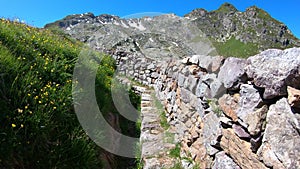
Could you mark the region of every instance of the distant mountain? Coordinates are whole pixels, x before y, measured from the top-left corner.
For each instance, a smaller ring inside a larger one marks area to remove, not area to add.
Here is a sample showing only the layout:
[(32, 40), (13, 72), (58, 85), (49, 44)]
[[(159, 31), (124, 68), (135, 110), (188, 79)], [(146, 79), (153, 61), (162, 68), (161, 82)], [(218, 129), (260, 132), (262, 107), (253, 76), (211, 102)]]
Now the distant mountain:
[(231, 4), (225, 3), (218, 9), (214, 11), (207, 11), (204, 9), (196, 9), (182, 17), (177, 16), (173, 14), (169, 14), (153, 17), (146, 17), (134, 19), (121, 19), (120, 17), (105, 14), (97, 16), (91, 13), (72, 15), (66, 17), (53, 23), (47, 24), (44, 28), (51, 28), (58, 27), (75, 38), (88, 43), (93, 47), (100, 50), (111, 51), (120, 47), (132, 50), (137, 50), (139, 54), (155, 58), (161, 58), (167, 56), (180, 57), (191, 54), (204, 54), (243, 57), (250, 56), (269, 48), (278, 48), (283, 49), (296, 46), (300, 46), (300, 41), (291, 32), (286, 25), (273, 18), (265, 11), (254, 6), (250, 7), (244, 12), (240, 12)]

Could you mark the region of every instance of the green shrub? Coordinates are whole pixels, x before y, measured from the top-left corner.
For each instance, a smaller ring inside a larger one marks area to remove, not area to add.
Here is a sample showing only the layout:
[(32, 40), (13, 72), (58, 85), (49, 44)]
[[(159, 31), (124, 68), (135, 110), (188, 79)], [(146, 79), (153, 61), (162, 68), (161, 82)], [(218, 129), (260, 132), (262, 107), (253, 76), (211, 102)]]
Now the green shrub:
[(175, 148), (171, 149), (170, 152), (170, 156), (176, 158), (180, 158), (180, 155), (181, 147), (180, 143), (177, 143)]

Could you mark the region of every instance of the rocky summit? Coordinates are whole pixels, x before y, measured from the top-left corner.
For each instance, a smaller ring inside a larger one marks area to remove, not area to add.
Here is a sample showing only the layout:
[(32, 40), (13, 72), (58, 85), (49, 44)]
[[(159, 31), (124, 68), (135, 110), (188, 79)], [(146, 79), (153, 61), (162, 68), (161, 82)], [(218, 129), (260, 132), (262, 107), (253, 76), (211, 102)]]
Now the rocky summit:
[(47, 24), (45, 28), (58, 27), (62, 29), (73, 37), (82, 41), (87, 42), (93, 47), (102, 50), (108, 50), (116, 48), (118, 46), (125, 46), (127, 49), (129, 44), (140, 50), (142, 54), (152, 53), (151, 57), (160, 56), (166, 56), (170, 55), (179, 57), (191, 54), (204, 54), (243, 57), (251, 56), (269, 48), (278, 48), (283, 49), (295, 46), (300, 46), (300, 41), (291, 32), (285, 24), (273, 18), (265, 11), (255, 6), (249, 7), (243, 12), (238, 11), (235, 7), (225, 2), (219, 9), (212, 11), (208, 11), (204, 9), (196, 9), (187, 14), (183, 18), (174, 14), (168, 14), (152, 17), (147, 17), (128, 19), (123, 19), (117, 16), (105, 14), (97, 16), (91, 13), (70, 15), (53, 23)]
[[(230, 4), (226, 3), (214, 11), (207, 11), (203, 9), (196, 9), (183, 17), (169, 14), (153, 17), (147, 17), (132, 19), (123, 19), (117, 16), (105, 15), (95, 16), (90, 13), (78, 15), (72, 15), (53, 23), (46, 25), (46, 28), (52, 28), (57, 26), (69, 35), (86, 43), (95, 49), (109, 54), (116, 60), (118, 72), (122, 75), (122, 80), (126, 77), (154, 90), (151, 96), (149, 91), (142, 94), (142, 128), (141, 133), (142, 147), (141, 158), (144, 164), (144, 168), (158, 168), (167, 167), (175, 162), (173, 168), (177, 167), (186, 169), (197, 168), (231, 169), (268, 168), (300, 168), (300, 101), (299, 97), (300, 89), (300, 55), (299, 40), (288, 30), (287, 26), (271, 17), (268, 13), (256, 7), (250, 7), (243, 13)], [(161, 102), (163, 109), (158, 109), (154, 103), (155, 97)], [(164, 130), (165, 122), (170, 127)]]

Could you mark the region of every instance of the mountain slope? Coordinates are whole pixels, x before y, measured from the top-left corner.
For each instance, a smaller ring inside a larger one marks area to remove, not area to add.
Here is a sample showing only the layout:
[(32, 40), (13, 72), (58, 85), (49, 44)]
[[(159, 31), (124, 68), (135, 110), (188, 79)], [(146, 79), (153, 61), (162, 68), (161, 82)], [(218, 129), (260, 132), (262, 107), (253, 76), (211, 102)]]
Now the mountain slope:
[[(278, 48), (282, 49), (300, 45), (299, 41), (290, 31), (287, 26), (273, 18), (265, 11), (255, 6), (247, 8), (245, 12), (240, 12), (233, 6), (231, 4), (225, 3), (218, 9), (214, 11), (209, 12), (203, 9), (197, 9), (184, 16), (195, 20), (192, 22), (196, 22), (199, 28), (209, 37), (214, 41), (216, 46), (219, 46), (220, 53), (224, 52), (221, 50), (228, 48), (228, 45), (236, 43), (244, 43), (252, 49), (254, 53), (249, 52), (249, 54), (247, 55), (256, 54), (257, 49), (261, 51), (270, 48)], [(238, 50), (238, 48), (233, 46), (230, 50)]]
[[(73, 107), (72, 90), (72, 77), (74, 67), (83, 45), (83, 44), (63, 34), (56, 31), (34, 28), (17, 22), (1, 19), (0, 22), (0, 120), (1, 124), (0, 131), (0, 168), (100, 168), (102, 159), (98, 156), (103, 152), (87, 135), (79, 123)], [(107, 56), (104, 56), (98, 70), (97, 74), (96, 85), (102, 90), (95, 93), (100, 102), (100, 108), (105, 114), (117, 112), (113, 107), (110, 92), (110, 82), (114, 72), (115, 66), (114, 60)], [(107, 152), (105, 157), (112, 157)], [(127, 122), (122, 125), (126, 127)]]
[[(177, 16), (173, 14), (169, 14), (153, 17), (147, 17), (136, 19), (122, 19), (118, 16), (104, 15), (96, 16), (91, 13), (76, 15), (70, 15), (61, 20), (46, 25), (45, 28), (55, 27), (59, 27), (72, 36), (84, 42), (88, 42), (91, 46), (103, 51), (114, 50), (118, 47), (125, 48), (131, 48), (131, 50), (139, 50), (138, 55), (145, 55), (154, 58), (158, 56), (162, 58), (170, 56), (175, 57), (181, 57), (191, 54), (204, 54), (243, 57), (250, 56), (256, 54), (260, 51), (270, 48), (287, 48), (295, 46), (300, 46), (300, 42), (289, 30), (287, 26), (273, 18), (266, 12), (254, 6), (249, 8), (244, 12), (239, 12), (232, 4), (225, 3), (217, 10), (208, 12), (204, 9), (196, 9), (182, 17)], [(128, 46), (125, 42), (130, 42), (134, 48)], [(140, 45), (132, 43), (135, 42)]]

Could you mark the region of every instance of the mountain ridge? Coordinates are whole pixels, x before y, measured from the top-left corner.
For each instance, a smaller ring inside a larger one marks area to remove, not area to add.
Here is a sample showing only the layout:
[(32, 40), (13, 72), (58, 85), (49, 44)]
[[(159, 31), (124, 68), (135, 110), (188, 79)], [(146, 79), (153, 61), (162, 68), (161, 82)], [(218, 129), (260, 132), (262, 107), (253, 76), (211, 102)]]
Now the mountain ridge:
[[(98, 41), (92, 37), (96, 34), (103, 36), (108, 32), (112, 32), (108, 35), (127, 37), (136, 34), (141, 34), (144, 32), (160, 33), (175, 38), (189, 46), (191, 42), (196, 43), (211, 41), (208, 46), (215, 49), (217, 54), (224, 56), (248, 57), (267, 49), (274, 48), (283, 49), (300, 46), (300, 40), (294, 36), (287, 26), (283, 23), (273, 18), (265, 11), (255, 6), (248, 7), (244, 12), (239, 11), (231, 4), (225, 3), (216, 10), (208, 11), (202, 8), (198, 8), (181, 17), (174, 14), (167, 14), (150, 17), (145, 16), (140, 18), (124, 19), (114, 15), (104, 14), (97, 16), (91, 13), (70, 15), (60, 20), (45, 25), (45, 28), (50, 28), (57, 27), (63, 30), (68, 34), (84, 42)], [(103, 45), (111, 42), (104, 40)], [(111, 35), (118, 32), (121, 35)], [(110, 47), (104, 45), (104, 48), (109, 49)], [(194, 49), (196, 54), (200, 50)], [(115, 38), (116, 42), (121, 39)], [(188, 37), (183, 36), (192, 36), (192, 39)], [(178, 34), (183, 31), (182, 35)], [(190, 35), (193, 33), (197, 35)]]

